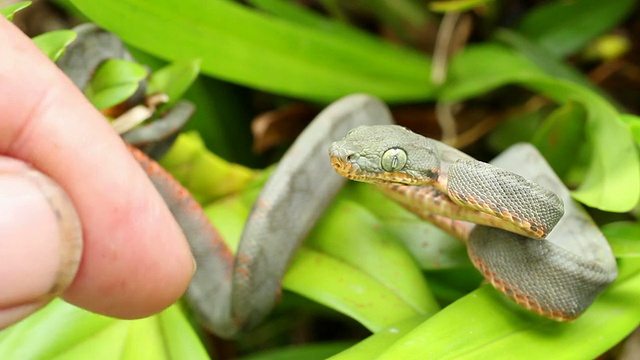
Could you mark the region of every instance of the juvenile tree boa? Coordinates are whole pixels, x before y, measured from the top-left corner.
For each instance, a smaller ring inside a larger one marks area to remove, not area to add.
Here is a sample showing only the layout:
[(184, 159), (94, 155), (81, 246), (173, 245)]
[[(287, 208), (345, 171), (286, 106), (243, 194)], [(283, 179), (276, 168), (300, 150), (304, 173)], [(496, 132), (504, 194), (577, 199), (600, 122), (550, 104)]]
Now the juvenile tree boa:
[[(465, 240), (474, 263), (497, 288), (522, 305), (548, 317), (565, 320), (577, 317), (617, 275), (616, 265), (606, 241), (590, 220), (571, 199), (567, 191), (539, 155), (518, 148), (508, 152), (507, 164), (515, 171), (533, 171), (528, 177), (547, 187), (550, 191), (511, 173), (474, 161), (461, 152), (394, 127), (383, 129), (405, 135), (376, 135), (376, 152), (368, 156), (360, 150), (358, 161), (343, 151), (360, 130), (351, 133), (333, 154), (335, 165), (351, 167), (365, 160), (375, 168), (365, 179), (375, 182), (387, 182), (380, 177), (370, 178), (370, 174), (379, 174), (379, 167), (390, 169), (396, 180), (411, 185), (383, 185), (382, 189), (394, 199)], [(261, 322), (278, 300), (281, 279), (294, 252), (345, 180), (334, 173), (325, 153), (331, 143), (358, 125), (389, 125), (393, 122), (387, 107), (381, 101), (366, 95), (351, 95), (333, 103), (314, 120), (286, 153), (262, 190), (251, 212), (235, 256), (209, 222), (199, 205), (180, 184), (143, 152), (132, 147), (131, 152), (145, 170), (177, 220), (189, 241), (198, 266), (186, 297), (204, 325), (219, 336), (229, 338)], [(120, 42), (112, 35), (95, 28), (80, 28), (78, 39), (69, 48), (59, 64), (79, 87), (85, 86), (93, 70), (106, 59), (127, 57)], [(180, 115), (171, 123), (178, 123), (190, 115), (192, 108), (183, 103), (171, 113)], [(432, 144), (426, 155), (417, 155), (413, 147), (421, 143)], [(365, 149), (372, 144), (373, 132), (362, 127)], [(480, 226), (451, 218), (466, 219), (486, 225), (502, 226), (521, 235), (492, 227)], [(143, 131), (145, 142), (162, 127), (147, 126)], [(467, 180), (484, 179), (483, 186), (468, 184)], [(345, 174), (354, 178), (361, 176), (350, 170)], [(515, 198), (501, 191), (515, 191)], [(528, 153), (526, 160), (513, 160)], [(546, 240), (533, 240), (527, 236), (542, 238)], [(565, 213), (561, 219), (563, 201)]]
[[(471, 261), (497, 289), (522, 306), (546, 317), (561, 321), (571, 320), (580, 315), (617, 276), (616, 263), (606, 240), (587, 216), (571, 198), (567, 190), (535, 149), (524, 146), (517, 147), (500, 160), (501, 166), (525, 173), (525, 176), (476, 160), (461, 152), (435, 140), (423, 137), (396, 125), (380, 126), (360, 126), (350, 131), (343, 139), (332, 144), (330, 151), (331, 162), (336, 172), (350, 179), (378, 184), (388, 196), (422, 217), (449, 232), (466, 243)], [(527, 179), (533, 179), (546, 187)]]

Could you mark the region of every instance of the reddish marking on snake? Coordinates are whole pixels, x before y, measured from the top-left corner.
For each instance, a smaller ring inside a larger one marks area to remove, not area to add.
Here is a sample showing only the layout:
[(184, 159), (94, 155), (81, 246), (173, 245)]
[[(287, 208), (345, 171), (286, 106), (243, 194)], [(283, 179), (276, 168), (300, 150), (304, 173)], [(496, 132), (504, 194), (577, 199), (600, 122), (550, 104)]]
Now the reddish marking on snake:
[[(149, 178), (159, 180), (165, 185), (170, 192), (172, 197), (178, 205), (180, 211), (197, 220), (199, 227), (198, 231), (202, 234), (206, 234), (209, 238), (217, 254), (215, 261), (222, 261), (233, 265), (235, 257), (224, 241), (222, 237), (215, 227), (208, 220), (201, 206), (191, 195), (188, 190), (181, 185), (176, 179), (156, 162), (140, 150), (130, 145), (126, 145), (134, 158), (141, 166)], [(190, 234), (183, 234), (188, 238)]]
[[(506, 221), (511, 224), (522, 230), (517, 232), (523, 235), (539, 239), (545, 238), (549, 231), (541, 224), (536, 224), (530, 221), (524, 220), (505, 210), (496, 209), (491, 207), (482, 200), (468, 194), (464, 195), (458, 192), (450, 192), (449, 195), (451, 199), (455, 201), (458, 205), (475, 209), (489, 215), (493, 215), (497, 221), (484, 223), (491, 226), (503, 228), (500, 224), (501, 221)], [(516, 229), (509, 229), (510, 231), (514, 231)]]
[(260, 211), (255, 211), (253, 216), (257, 216), (263, 214), (264, 214), (270, 211), (272, 207), (265, 199), (261, 197), (257, 199), (255, 204), (256, 208), (262, 210)]
[(252, 275), (251, 274), (250, 270), (242, 266), (239, 266), (235, 268), (235, 273), (246, 278), (248, 278)]
[(496, 273), (491, 271), (484, 261), (470, 252), (469, 255), (472, 262), (482, 274), (496, 289), (504, 294), (519, 305), (536, 313), (547, 318), (565, 322), (573, 320), (578, 317), (576, 315), (570, 315), (558, 310), (552, 310), (545, 306), (535, 298), (520, 291), (520, 289), (515, 285), (499, 277)]
[(250, 264), (252, 259), (248, 256), (244, 254), (239, 254), (237, 258), (239, 264), (244, 265)]

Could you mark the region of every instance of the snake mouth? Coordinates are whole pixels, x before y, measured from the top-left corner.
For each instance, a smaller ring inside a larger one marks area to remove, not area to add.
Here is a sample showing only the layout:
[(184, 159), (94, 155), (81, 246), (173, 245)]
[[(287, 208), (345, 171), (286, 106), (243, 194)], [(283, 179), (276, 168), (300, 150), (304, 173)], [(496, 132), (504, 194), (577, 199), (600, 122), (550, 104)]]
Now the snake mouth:
[(357, 165), (351, 162), (346, 161), (332, 153), (330, 157), (331, 164), (335, 171), (340, 175), (346, 178), (351, 180), (362, 181), (366, 181), (365, 176), (361, 174), (361, 171)]
[(331, 153), (330, 158), (331, 165), (338, 174), (350, 180), (378, 184), (383, 184), (388, 185), (392, 184), (399, 185), (417, 185), (421, 183), (415, 178), (407, 174), (399, 172), (373, 172), (362, 169), (357, 163), (347, 160), (347, 158)]

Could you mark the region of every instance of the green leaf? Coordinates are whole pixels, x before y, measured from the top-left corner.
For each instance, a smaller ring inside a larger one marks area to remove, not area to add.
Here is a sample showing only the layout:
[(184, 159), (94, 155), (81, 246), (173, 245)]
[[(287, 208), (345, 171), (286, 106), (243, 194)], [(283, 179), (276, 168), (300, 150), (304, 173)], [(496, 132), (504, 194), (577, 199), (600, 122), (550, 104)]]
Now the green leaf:
[(548, 358), (550, 354), (559, 359), (584, 359), (595, 358), (613, 346), (635, 329), (640, 321), (640, 309), (637, 305), (637, 299), (640, 294), (640, 261), (624, 261), (620, 267), (620, 277), (580, 318), (570, 323), (560, 323), (545, 319), (517, 307), (494, 289), (489, 286), (484, 286), (461, 299), (420, 325), (392, 345), (376, 359), (512, 359), (515, 353), (519, 359), (535, 359)]
[(603, 226), (601, 230), (608, 240), (616, 257), (619, 258), (624, 258), (628, 257), (635, 258), (640, 257), (640, 225), (636, 222), (617, 222)]
[(118, 59), (110, 59), (101, 64), (96, 70), (87, 87), (85, 90), (85, 94), (95, 107), (99, 109), (104, 109), (118, 104), (124, 101), (134, 94), (140, 84), (138, 83), (147, 76), (147, 72), (144, 67), (136, 63), (130, 61)]
[(598, 0), (577, 0), (573, 1), (557, 1), (540, 6), (533, 10), (528, 12), (517, 29), (527, 37), (546, 49), (558, 58), (567, 56), (582, 48), (591, 40), (612, 28), (632, 13), (632, 9), (637, 5), (635, 0), (622, 0), (605, 2)]
[(45, 33), (37, 36), (32, 39), (34, 42), (49, 59), (55, 62), (64, 54), (67, 45), (68, 45), (76, 39), (77, 35), (74, 31), (68, 30), (59, 30)]
[[(421, 314), (436, 313), (440, 308), (431, 294), (420, 270), (413, 259), (399, 242), (395, 241), (389, 232), (387, 232), (382, 221), (361, 204), (347, 200), (340, 196), (331, 206), (306, 240), (305, 245), (315, 250), (321, 251), (354, 267), (364, 272), (375, 279)], [(366, 249), (366, 255), (357, 255)]]
[(576, 145), (582, 142), (587, 117), (586, 110), (580, 103), (569, 101), (553, 112), (549, 115), (538, 129), (531, 140), (531, 142), (541, 153), (559, 177), (563, 179), (576, 162), (576, 156), (567, 156), (576, 152)]
[(621, 117), (622, 121), (626, 123), (630, 130), (637, 145), (640, 146), (640, 117), (630, 114), (623, 114)]
[(549, 76), (519, 54), (507, 48), (493, 44), (485, 44), (467, 48), (452, 60), (448, 81), (441, 90), (442, 100), (457, 101), (481, 94), (506, 84), (518, 84), (543, 94), (561, 104), (573, 101), (581, 104), (587, 111), (586, 133), (592, 155), (583, 183), (572, 195), (578, 200), (592, 207), (614, 212), (627, 212), (636, 205), (640, 196), (640, 167), (638, 161), (638, 155), (628, 128), (621, 120), (621, 114), (610, 104), (597, 94), (579, 84)]
[[(160, 329), (168, 359), (209, 359), (207, 352), (182, 310), (177, 304), (175, 304), (155, 316), (158, 325)], [(144, 356), (138, 358), (144, 358)]]
[[(524, 85), (539, 91), (562, 104), (571, 100), (579, 102), (585, 107), (588, 113), (587, 117), (586, 132), (591, 152), (591, 158), (584, 180), (578, 189), (572, 192), (572, 196), (579, 201), (590, 206), (606, 211), (617, 212), (626, 212), (635, 207), (640, 196), (640, 169), (637, 150), (633, 143), (632, 137), (628, 129), (621, 120), (620, 113), (611, 105), (595, 93), (576, 84), (551, 78), (523, 81)], [(626, 189), (623, 193), (620, 189)]]
[(159, 93), (167, 94), (169, 98), (169, 102), (163, 106), (169, 107), (182, 97), (186, 91), (196, 79), (199, 72), (200, 60), (193, 60), (191, 61), (181, 61), (166, 66), (152, 73), (150, 77), (146, 91), (148, 95)]
[(348, 316), (354, 319), (373, 332), (377, 332), (390, 325), (405, 319), (421, 315), (412, 305), (405, 302), (395, 294), (393, 289), (388, 288), (385, 284), (378, 282), (374, 275), (366, 273), (342, 261), (319, 252), (302, 247), (298, 251), (289, 268), (283, 281), (283, 287), (313, 300)]
[(245, 189), (254, 179), (258, 173), (250, 169), (236, 164), (230, 163), (208, 151), (199, 135), (194, 132), (187, 132), (179, 135), (171, 149), (164, 155), (160, 162), (179, 182), (189, 189), (190, 193), (200, 202), (205, 204), (221, 197), (235, 194)]
[(17, 12), (31, 5), (32, 1), (23, 1), (1, 8), (0, 9), (0, 14), (10, 21), (12, 21), (15, 14)]
[(89, 340), (105, 329), (113, 325), (117, 320), (83, 311), (61, 300), (57, 299), (26, 319), (0, 332), (0, 352), (3, 358), (25, 359), (49, 359), (67, 351), (80, 344)]
[(524, 56), (504, 46), (493, 43), (486, 43), (479, 45), (470, 45), (451, 59), (447, 81), (439, 91), (439, 99), (443, 101), (456, 101), (485, 94), (493, 89), (524, 79), (544, 77), (544, 72), (535, 66)]
[(167, 0), (144, 2), (132, 0), (107, 0), (99, 2), (88, 0), (73, 0), (74, 4), (85, 14), (103, 27), (114, 32), (126, 42), (167, 60), (202, 58), (202, 72), (209, 75), (255, 88), (306, 99), (329, 101), (353, 92), (366, 92), (389, 101), (405, 101), (426, 99), (434, 95), (429, 79), (430, 60), (417, 52), (388, 44), (376, 39), (354, 41), (354, 37), (335, 37), (319, 29), (275, 18), (234, 2), (189, 0), (178, 2)]
[(45, 307), (26, 319), (0, 333), (0, 358), (28, 360), (33, 359), (86, 359), (89, 353), (92, 359), (138, 359), (142, 358), (165, 359), (173, 358), (208, 359), (208, 355), (178, 305), (173, 305), (158, 315), (140, 320), (119, 320), (92, 313), (56, 299)]

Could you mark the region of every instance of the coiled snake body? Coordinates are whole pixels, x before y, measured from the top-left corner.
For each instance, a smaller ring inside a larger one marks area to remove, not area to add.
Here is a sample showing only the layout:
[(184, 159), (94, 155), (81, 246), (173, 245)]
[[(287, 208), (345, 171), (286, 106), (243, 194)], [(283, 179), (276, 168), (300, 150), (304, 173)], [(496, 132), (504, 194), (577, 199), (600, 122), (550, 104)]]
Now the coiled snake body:
[[(614, 259), (604, 238), (573, 201), (558, 179), (554, 177), (550, 180), (554, 190), (563, 194), (563, 199), (548, 189), (513, 172), (475, 160), (467, 155), (440, 142), (420, 136), (396, 125), (364, 126), (353, 129), (341, 140), (333, 143), (329, 151), (333, 167), (340, 174), (350, 179), (378, 184), (387, 195), (407, 208), (466, 242), (471, 261), (495, 287), (520, 305), (548, 318), (564, 321), (576, 318), (590, 305), (598, 294), (616, 278), (617, 270)], [(520, 148), (519, 153), (531, 153), (539, 162), (531, 169), (549, 177), (553, 172), (535, 150)], [(511, 166), (523, 165), (532, 160), (523, 159), (520, 163), (511, 161)], [(550, 236), (551, 231), (557, 224), (561, 225), (557, 235)], [(565, 232), (585, 230), (583, 235)], [(563, 201), (568, 204), (566, 215)]]

